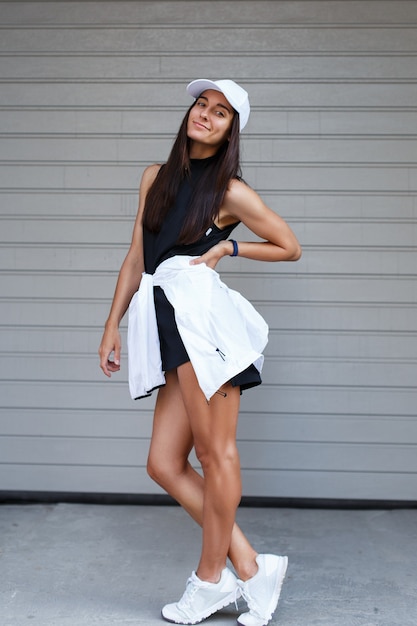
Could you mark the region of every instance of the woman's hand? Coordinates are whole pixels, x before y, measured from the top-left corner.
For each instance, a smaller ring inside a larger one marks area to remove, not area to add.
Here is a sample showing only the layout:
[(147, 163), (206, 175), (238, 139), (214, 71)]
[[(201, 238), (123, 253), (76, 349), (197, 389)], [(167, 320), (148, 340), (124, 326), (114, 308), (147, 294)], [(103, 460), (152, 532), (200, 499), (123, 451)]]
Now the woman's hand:
[[(119, 330), (117, 326), (106, 326), (98, 352), (100, 357), (100, 367), (106, 376), (111, 377), (111, 374), (120, 370), (121, 339)], [(113, 359), (109, 358), (113, 352)]]
[(218, 243), (211, 248), (205, 253), (199, 257), (190, 261), (190, 265), (196, 265), (204, 263), (213, 270), (221, 258), (228, 255), (232, 254), (233, 250), (233, 244), (229, 241), (225, 240)]

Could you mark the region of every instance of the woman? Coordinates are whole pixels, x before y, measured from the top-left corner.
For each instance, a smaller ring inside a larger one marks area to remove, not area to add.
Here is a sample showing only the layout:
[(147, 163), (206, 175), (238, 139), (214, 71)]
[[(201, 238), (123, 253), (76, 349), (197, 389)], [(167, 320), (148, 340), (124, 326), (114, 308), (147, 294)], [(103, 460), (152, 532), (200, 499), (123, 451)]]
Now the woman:
[[(250, 363), (221, 384), (214, 393), (204, 393), (196, 375), (198, 356), (189, 357), (195, 342), (185, 342), (187, 323), (180, 331), (175, 316), (180, 314), (170, 301), (168, 287), (154, 285), (153, 289), (164, 380), (153, 385), (158, 389), (147, 469), (150, 476), (181, 504), (202, 528), (202, 546), (199, 564), (187, 582), (185, 593), (178, 602), (163, 607), (162, 614), (167, 621), (180, 624), (196, 624), (242, 595), (250, 609), (238, 618), (240, 626), (262, 626), (268, 623), (277, 605), (281, 586), (287, 566), (287, 557), (257, 554), (234, 521), (241, 494), (240, 464), (236, 443), (236, 431), (241, 390), (260, 384), (259, 368)], [(239, 134), (246, 124), (250, 110), (247, 92), (231, 80), (212, 81), (203, 79), (188, 84), (187, 92), (195, 99), (185, 116), (167, 163), (148, 167), (144, 172), (140, 187), (139, 207), (130, 248), (121, 268), (112, 305), (99, 350), (101, 368), (107, 377), (120, 369), (120, 345), (119, 324), (141, 282), (141, 276), (157, 275), (165, 265), (178, 260), (186, 270), (199, 269), (217, 276), (213, 271), (221, 258), (228, 255), (263, 261), (294, 261), (301, 257), (300, 245), (289, 226), (265, 204), (255, 192), (240, 179), (239, 150)], [(257, 242), (236, 242), (227, 238), (241, 221), (263, 241)], [(201, 464), (203, 476), (196, 472), (187, 459), (193, 447)], [(227, 356), (217, 347), (218, 362), (227, 361)], [(236, 575), (226, 566), (227, 556), (233, 565)]]

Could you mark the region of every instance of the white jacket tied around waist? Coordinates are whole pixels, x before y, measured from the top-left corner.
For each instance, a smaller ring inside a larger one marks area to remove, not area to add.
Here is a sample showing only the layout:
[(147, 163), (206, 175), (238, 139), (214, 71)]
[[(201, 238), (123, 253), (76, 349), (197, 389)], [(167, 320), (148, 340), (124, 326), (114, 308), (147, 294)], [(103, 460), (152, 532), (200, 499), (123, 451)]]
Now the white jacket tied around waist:
[(219, 274), (204, 264), (190, 265), (191, 256), (175, 256), (161, 263), (153, 275), (143, 273), (139, 289), (134, 295), (129, 306), (128, 342), (129, 388), (132, 399), (136, 399), (150, 395), (151, 391), (166, 383), (162, 367), (153, 291), (153, 286), (160, 286), (174, 309), (177, 327), (197, 377), (200, 386), (207, 400), (225, 383), (252, 364), (261, 372), (264, 358), (262, 354), (268, 339), (268, 327), (264, 319), (240, 293), (227, 287), (221, 280)]

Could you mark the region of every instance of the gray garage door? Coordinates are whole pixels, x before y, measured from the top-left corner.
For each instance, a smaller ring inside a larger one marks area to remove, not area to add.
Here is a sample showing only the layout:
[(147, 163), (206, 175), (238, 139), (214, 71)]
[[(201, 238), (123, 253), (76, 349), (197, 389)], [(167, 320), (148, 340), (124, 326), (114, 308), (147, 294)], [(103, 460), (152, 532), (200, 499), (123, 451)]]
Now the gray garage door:
[[(144, 472), (154, 400), (130, 401), (126, 380), (126, 357), (122, 374), (108, 382), (99, 371), (96, 352), (121, 261), (127, 249), (137, 204), (137, 189), (143, 167), (166, 156), (188, 102), (183, 85), (195, 77), (234, 77), (250, 91), (253, 113), (243, 140), (244, 175), (271, 207), (291, 223), (303, 245), (304, 255), (299, 264), (261, 264), (239, 259), (224, 259), (220, 268), (223, 279), (251, 299), (268, 321), (271, 329), (262, 386), (243, 395), (239, 435), (245, 495), (269, 497), (416, 500), (417, 488), (416, 354), (417, 126), (417, 2), (394, 1), (306, 1), (0, 2), (0, 240), (0, 352), (0, 490), (149, 494), (160, 493)], [(249, 237), (242, 227), (238, 239)]]

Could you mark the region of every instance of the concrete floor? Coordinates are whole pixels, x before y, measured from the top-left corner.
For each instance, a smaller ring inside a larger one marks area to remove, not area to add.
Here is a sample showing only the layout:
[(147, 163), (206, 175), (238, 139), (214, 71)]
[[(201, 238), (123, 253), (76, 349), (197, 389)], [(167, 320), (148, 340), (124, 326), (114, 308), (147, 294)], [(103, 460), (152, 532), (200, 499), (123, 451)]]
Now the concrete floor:
[[(161, 625), (160, 609), (163, 604), (179, 599), (191, 570), (196, 567), (199, 551), (200, 531), (179, 507), (163, 506), (64, 504), (30, 505), (7, 505), (0, 506), (0, 626), (66, 626)], [(278, 609), (271, 624), (293, 626), (417, 626), (417, 510), (330, 510), (263, 508), (241, 508), (238, 512), (238, 520), (258, 551), (288, 554), (289, 566)], [(233, 605), (205, 621), (208, 626), (235, 626), (236, 609)]]

